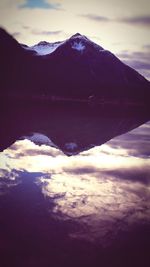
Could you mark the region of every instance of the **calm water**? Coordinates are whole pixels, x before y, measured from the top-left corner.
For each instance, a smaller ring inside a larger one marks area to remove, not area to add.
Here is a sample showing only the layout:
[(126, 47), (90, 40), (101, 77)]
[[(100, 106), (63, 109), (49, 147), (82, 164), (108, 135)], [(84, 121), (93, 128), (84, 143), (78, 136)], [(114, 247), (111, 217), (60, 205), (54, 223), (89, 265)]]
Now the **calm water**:
[(36, 137), (40, 140), (45, 137), (36, 133), (31, 138), (17, 141), (10, 147), (2, 152), (0, 157), (0, 259), (2, 266), (54, 266), (100, 266), (104, 267), (111, 266), (139, 266), (144, 267), (149, 266), (150, 258), (149, 253), (150, 239), (150, 127), (149, 122), (128, 133), (115, 138), (101, 146), (86, 151), (69, 158), (56, 148), (44, 145), (38, 146), (31, 141)]

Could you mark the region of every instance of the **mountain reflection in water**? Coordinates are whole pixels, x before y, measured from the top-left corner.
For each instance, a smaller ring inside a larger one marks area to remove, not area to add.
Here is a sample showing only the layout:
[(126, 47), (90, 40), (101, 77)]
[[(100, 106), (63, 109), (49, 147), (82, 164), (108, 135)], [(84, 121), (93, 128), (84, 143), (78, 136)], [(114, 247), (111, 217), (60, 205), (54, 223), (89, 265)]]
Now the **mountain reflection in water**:
[(105, 144), (69, 158), (56, 148), (43, 145), (39, 146), (26, 139), (18, 141), (1, 153), (0, 158), (0, 224), (0, 245), (2, 266), (101, 266), (149, 266), (150, 228), (150, 154), (149, 144), (150, 140), (149, 134), (150, 123), (146, 123), (135, 130), (113, 139)]
[(23, 136), (31, 136), (32, 133), (42, 133), (48, 137), (46, 144), (52, 143), (67, 155), (75, 155), (96, 146), (102, 145), (111, 139), (117, 136), (127, 132), (149, 121), (149, 112), (146, 105), (144, 110), (142, 107), (129, 107), (126, 105), (122, 107), (121, 103), (115, 106), (107, 106), (109, 107), (97, 106), (93, 107), (87, 103), (82, 104), (69, 102), (68, 104), (62, 103), (35, 103), (31, 101), (31, 103), (11, 101), (4, 102), (0, 110), (0, 122), (2, 126), (0, 133), (0, 152), (7, 148)]

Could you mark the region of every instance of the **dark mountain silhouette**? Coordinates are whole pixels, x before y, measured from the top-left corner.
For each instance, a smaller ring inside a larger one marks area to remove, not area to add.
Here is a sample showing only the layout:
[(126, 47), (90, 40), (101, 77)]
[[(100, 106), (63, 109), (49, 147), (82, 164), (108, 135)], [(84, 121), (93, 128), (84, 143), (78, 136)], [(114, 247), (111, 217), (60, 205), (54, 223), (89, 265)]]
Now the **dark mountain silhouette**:
[[(115, 55), (89, 40), (88, 38), (78, 33), (65, 41), (52, 43), (42, 42), (31, 47), (20, 44), (10, 35), (4, 30), (0, 28), (0, 76), (1, 132), (0, 136), (1, 142), (1, 150), (7, 147), (17, 139), (23, 135), (33, 132), (40, 132), (45, 134), (62, 150), (67, 154), (74, 154), (89, 148), (106, 142), (115, 136), (130, 130), (149, 120), (150, 84), (144, 77), (134, 70), (121, 62)], [(71, 147), (67, 144), (77, 144)]]

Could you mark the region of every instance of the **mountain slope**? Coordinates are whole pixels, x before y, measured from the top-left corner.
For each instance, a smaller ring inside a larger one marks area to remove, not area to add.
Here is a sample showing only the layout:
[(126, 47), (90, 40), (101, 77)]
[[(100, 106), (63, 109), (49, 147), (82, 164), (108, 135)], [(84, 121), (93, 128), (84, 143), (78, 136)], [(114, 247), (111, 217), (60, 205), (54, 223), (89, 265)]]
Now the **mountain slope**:
[[(109, 51), (91, 41), (86, 37), (77, 33), (65, 41), (52, 43), (42, 42), (31, 47), (19, 44), (16, 40), (1, 28), (0, 33), (0, 68), (1, 74), (0, 78), (1, 130), (0, 136), (1, 140), (1, 151), (8, 146), (21, 136), (33, 132), (40, 132), (45, 134), (62, 150), (67, 154), (75, 154), (96, 145), (100, 145), (117, 135), (121, 134), (134, 128), (148, 120), (150, 116), (150, 82), (137, 72), (123, 63), (114, 55)], [(9, 138), (7, 138), (5, 132), (8, 132)]]

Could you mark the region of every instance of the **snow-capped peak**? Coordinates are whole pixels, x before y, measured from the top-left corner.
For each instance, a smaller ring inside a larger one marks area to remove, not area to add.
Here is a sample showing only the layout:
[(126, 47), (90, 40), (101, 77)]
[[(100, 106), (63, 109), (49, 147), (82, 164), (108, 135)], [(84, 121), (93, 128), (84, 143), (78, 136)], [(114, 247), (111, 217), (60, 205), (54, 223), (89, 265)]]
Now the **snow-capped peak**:
[(40, 43), (31, 47), (32, 50), (36, 51), (38, 55), (46, 55), (51, 53), (55, 51), (57, 48), (58, 47), (60, 46), (62, 42), (52, 43), (44, 42), (40, 42)]
[(75, 34), (69, 38), (69, 41), (71, 41), (71, 44), (74, 40), (74, 43), (72, 45), (72, 48), (78, 50), (78, 51), (82, 51), (87, 47), (90, 45), (91, 46), (101, 51), (105, 50), (103, 49), (104, 48), (99, 45), (95, 43), (87, 37), (86, 36), (79, 33), (77, 33)]
[(59, 47), (69, 43), (69, 46), (73, 49), (78, 51), (82, 53), (85, 49), (91, 47), (95, 48), (99, 51), (105, 51), (102, 47), (96, 44), (85, 36), (86, 35), (81, 35), (80, 33), (76, 33), (66, 40), (57, 42), (51, 43), (44, 41), (39, 42), (39, 43), (29, 47), (24, 45), (21, 46), (26, 50), (35, 51), (37, 55), (42, 56), (48, 55), (54, 52)]
[(39, 133), (33, 133), (30, 135), (21, 137), (20, 139), (25, 139), (29, 140), (34, 143), (38, 145), (45, 145), (53, 147), (54, 147), (58, 148), (57, 147), (50, 139), (50, 137), (49, 139), (46, 135)]
[(36, 51), (34, 52), (38, 53), (36, 54), (41, 56), (51, 54), (53, 52), (62, 44), (63, 44), (63, 42), (59, 42), (51, 43), (44, 41), (42, 41), (37, 44), (29, 47), (27, 46), (22, 45), (23, 48), (27, 50)]

